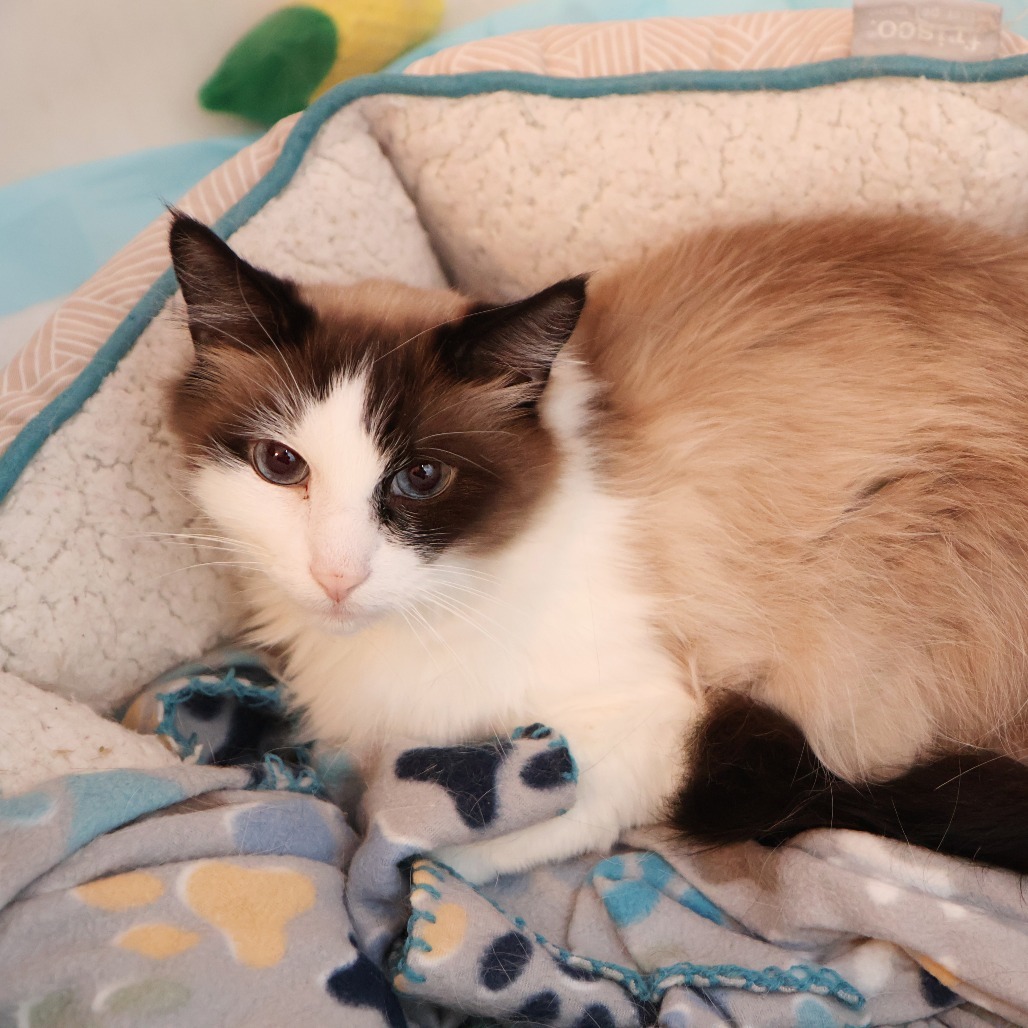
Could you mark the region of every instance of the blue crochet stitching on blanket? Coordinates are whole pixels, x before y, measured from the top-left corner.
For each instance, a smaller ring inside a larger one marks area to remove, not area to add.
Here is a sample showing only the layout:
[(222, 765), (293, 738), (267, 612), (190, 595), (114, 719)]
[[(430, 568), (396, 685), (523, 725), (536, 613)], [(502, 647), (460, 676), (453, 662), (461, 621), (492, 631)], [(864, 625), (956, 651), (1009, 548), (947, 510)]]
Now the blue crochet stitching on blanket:
[[(447, 832), (441, 823), (428, 833), (437, 844), (449, 841), (454, 831), (473, 837), (488, 835), (509, 812), (509, 804), (529, 796), (555, 798), (548, 816), (560, 816), (570, 804), (579, 771), (564, 739), (547, 726), (537, 724), (514, 728), (508, 738), (461, 746), (415, 746), (401, 750), (391, 765), (396, 786), (428, 786), (445, 799), (430, 808), (441, 822), (456, 815)], [(732, 964), (697, 964), (680, 962), (648, 972), (614, 962), (582, 956), (528, 928), (524, 918), (507, 914), (495, 899), (463, 884), (509, 921), (516, 940), (526, 939), (517, 929), (528, 931), (535, 945), (543, 948), (564, 967), (560, 985), (540, 993), (555, 997), (528, 1007), (482, 1009), (482, 1015), (554, 1018), (553, 1009), (567, 1003), (572, 981), (610, 982), (626, 992), (619, 1025), (628, 1011), (634, 1024), (640, 1011), (674, 985), (726, 986), (761, 991), (814, 991), (858, 1008), (860, 994), (840, 978), (821, 968), (747, 968)], [(231, 654), (227, 667), (211, 667), (213, 661), (184, 668), (180, 674), (164, 674), (150, 692), (160, 714), (155, 731), (169, 737), (186, 757), (205, 762), (227, 751), (254, 751), (238, 735), (241, 708), (276, 721), (277, 728), (289, 727), (281, 689), (250, 654)], [(593, 887), (599, 879), (619, 880), (617, 889), (602, 899), (607, 914), (618, 928), (647, 918), (675, 875), (667, 862), (652, 852), (641, 859), (642, 879), (624, 882), (624, 856), (601, 860), (586, 878)], [(413, 907), (414, 897), (442, 898), (437, 886), (425, 877), (447, 874), (421, 861), (408, 897), (406, 885), (397, 890), (396, 901), (413, 905), (392, 962), (395, 974), (408, 986), (426, 986), (430, 977), (410, 965), (411, 951), (427, 957), (439, 951), (426, 937), (438, 923), (434, 912)], [(710, 919), (724, 921), (723, 915), (696, 890), (684, 885), (676, 901)], [(387, 823), (378, 837), (384, 844), (383, 862), (398, 862), (417, 855), (398, 848), (393, 838), (404, 827)], [(504, 947), (465, 939), (471, 966), (485, 959), (478, 951), (484, 945), (495, 959)], [(292, 757), (310, 760), (309, 749), (297, 746)], [(593, 1010), (611, 1011), (610, 999)], [(310, 766), (292, 772), (314, 774)], [(262, 732), (267, 727), (243, 718)], [(517, 775), (506, 773), (514, 762)]]
[(295, 734), (294, 723), (286, 711), (281, 685), (255, 654), (238, 650), (213, 655), (207, 662), (190, 663), (161, 676), (147, 690), (156, 706), (156, 734), (165, 738), (185, 761), (227, 765), (252, 762), (284, 747)]
[[(655, 831), (635, 832), (619, 850), (511, 876), (477, 889), (423, 853), (513, 831), (572, 811), (578, 772), (565, 740), (547, 725), (514, 728), (508, 737), (464, 746), (428, 747), (399, 740), (387, 751), (362, 796), (363, 841), (344, 866), (347, 927), (358, 945), (361, 958), (335, 980), (340, 996), (359, 997), (363, 984), (389, 974), (409, 1023), (419, 1025), (426, 1010), (443, 1008), (505, 1023), (521, 1020), (577, 1028), (665, 1024), (872, 1025), (927, 1019), (964, 1001), (898, 948), (883, 959), (881, 947), (836, 919), (869, 902), (861, 874), (848, 865), (845, 846), (827, 863), (786, 846), (774, 852), (749, 844), (712, 853), (695, 853)], [(291, 727), (279, 686), (248, 657), (219, 667), (193, 666), (152, 685), (145, 696), (153, 709), (142, 721), (176, 728), (178, 744), (196, 761), (221, 750), (212, 725), (231, 735), (232, 718), (222, 709), (205, 720), (206, 737), (168, 713), (187, 711), (189, 701), (251, 707), (278, 718), (283, 731)], [(325, 759), (287, 736), (282, 749), (258, 766), (275, 787), (324, 786)], [(815, 931), (761, 920), (762, 910), (810, 910)], [(372, 987), (369, 999), (382, 1026), (401, 1023)], [(799, 876), (790, 901), (775, 876)], [(309, 834), (297, 823), (279, 824), (283, 838)], [(354, 777), (341, 759), (331, 794), (339, 795), (338, 781)], [(921, 923), (902, 910), (886, 912), (890, 925), (899, 917)], [(324, 844), (311, 837), (311, 857), (324, 852)]]

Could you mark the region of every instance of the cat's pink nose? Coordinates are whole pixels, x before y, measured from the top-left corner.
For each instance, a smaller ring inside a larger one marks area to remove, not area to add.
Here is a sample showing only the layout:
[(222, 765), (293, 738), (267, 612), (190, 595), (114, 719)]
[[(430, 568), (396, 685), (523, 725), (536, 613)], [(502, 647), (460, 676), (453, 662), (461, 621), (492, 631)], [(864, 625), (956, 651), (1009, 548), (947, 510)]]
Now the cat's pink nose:
[(312, 576), (332, 602), (339, 603), (345, 599), (361, 584), (368, 578), (368, 571), (346, 572), (340, 572), (336, 570), (330, 570), (311, 564), (310, 571)]

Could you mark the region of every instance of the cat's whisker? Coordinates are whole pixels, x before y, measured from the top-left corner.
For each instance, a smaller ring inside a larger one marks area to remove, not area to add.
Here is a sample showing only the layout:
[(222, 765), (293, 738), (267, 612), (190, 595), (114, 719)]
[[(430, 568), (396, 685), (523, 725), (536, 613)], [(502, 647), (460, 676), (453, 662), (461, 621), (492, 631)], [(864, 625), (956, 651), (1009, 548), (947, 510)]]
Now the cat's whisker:
[(455, 400), (443, 407), (429, 406), (426, 411), (426, 415), (439, 419), (443, 415), (465, 404), (468, 399), (464, 396), (458, 396)]
[(477, 435), (499, 435), (517, 438), (517, 433), (511, 431), (498, 429), (466, 429), (443, 432), (432, 433), (428, 435), (419, 437), (418, 442), (424, 443), (432, 439), (454, 436), (459, 437)]
[[(502, 642), (469, 615), (468, 611), (474, 611), (483, 617), (482, 612), (451, 597), (443, 597), (436, 593), (432, 593), (426, 598), (429, 602), (470, 626), (502, 650), (513, 656), (515, 652), (509, 645)], [(491, 623), (500, 627), (497, 621), (485, 617)]]
[(173, 546), (196, 549), (206, 551), (211, 550), (215, 550), (223, 552), (238, 553), (243, 552), (241, 548), (230, 544), (221, 544), (204, 541), (200, 541), (173, 539), (159, 539), (151, 541), (161, 546)]
[[(208, 321), (192, 314), (190, 319), (193, 324), (207, 329), (232, 341), (243, 350), (257, 357), (277, 376), (284, 387), (288, 385), (280, 370), (274, 362), (267, 360), (266, 354), (248, 342), (231, 333), (227, 332), (221, 323)], [(198, 373), (202, 373), (201, 369)]]
[[(192, 321), (199, 326), (204, 327), (231, 340), (242, 349), (255, 357), (274, 374), (283, 390), (279, 397), (280, 402), (286, 411), (293, 406), (294, 401), (300, 394), (299, 385), (293, 372), (280, 348), (248, 305), (247, 307), (255, 321), (268, 338), (289, 374), (296, 392), (290, 391), (290, 384), (276, 362), (269, 359), (266, 352), (250, 343), (226, 331), (221, 324), (193, 317)], [(196, 374), (203, 374), (199, 370)]]
[(222, 324), (205, 320), (199, 317), (194, 312), (189, 315), (189, 323), (204, 328), (206, 328), (232, 341), (245, 349), (249, 349), (248, 345), (237, 336), (225, 330)]
[(478, 568), (465, 565), (434, 562), (427, 567), (434, 574), (445, 574), (482, 583), (497, 585), (501, 584), (498, 576), (490, 572)]
[(440, 577), (443, 581), (461, 581), (474, 583), (484, 588), (500, 585), (498, 579), (494, 576), (484, 573), (480, 573), (475, 570), (452, 566), (434, 564), (429, 567), (432, 578)]
[(174, 569), (159, 576), (157, 580), (161, 580), (171, 575), (194, 569), (205, 567), (230, 567), (246, 569), (262, 568), (261, 562), (219, 561), (206, 561)]
[(414, 613), (408, 604), (399, 604), (397, 610), (415, 638), (425, 651), (429, 658), (436, 664), (437, 668), (439, 666), (435, 656), (411, 619), (410, 615)]
[(195, 535), (188, 533), (137, 533), (126, 538), (151, 541), (163, 546), (189, 547), (201, 551), (211, 551), (242, 556), (259, 556), (258, 550), (252, 545), (239, 540), (218, 536)]
[(302, 395), (302, 390), (290, 363), (283, 352), (280, 345), (268, 330), (252, 307), (243, 288), (241, 278), (241, 266), (237, 263), (235, 270), (237, 285), (240, 296), (250, 315), (264, 334), (274, 350), (279, 356), (292, 381), (297, 396)]
[(171, 533), (158, 533), (153, 535), (141, 534), (125, 536), (126, 539), (145, 540), (162, 544), (187, 545), (209, 548), (217, 548), (239, 550), (251, 548), (243, 544), (230, 540), (225, 540), (208, 537), (182, 535)]
[[(505, 606), (514, 609), (512, 604), (501, 597), (477, 587), (459, 579), (448, 579), (435, 580), (434, 584), (439, 587), (439, 591), (453, 589), (487, 601)], [(472, 578), (471, 582), (478, 582)]]
[[(428, 600), (442, 599), (468, 609), (479, 615), (490, 623), (499, 627), (503, 627), (499, 622), (485, 613), (485, 611), (457, 597), (450, 595), (442, 590), (449, 588), (461, 589), (470, 592), (470, 587), (462, 587), (457, 583), (444, 583), (436, 583), (437, 588), (431, 589), (426, 593)], [(487, 598), (492, 599), (486, 594), (481, 594)]]
[(389, 350), (377, 356), (372, 362), (372, 366), (380, 360), (388, 356), (425, 335), (434, 332), (451, 324), (464, 322), (474, 317), (494, 312), (513, 305), (513, 303), (503, 304), (486, 309), (457, 315), (446, 319), (424, 329), (405, 339)]
[[(452, 589), (469, 595), (478, 600), (496, 604), (509, 611), (521, 614), (525, 611), (520, 607), (503, 598), (457, 581), (444, 581), (436, 584), (443, 590)], [(443, 592), (447, 598), (456, 601), (456, 597), (452, 597)], [(493, 621), (494, 625), (500, 622)], [(484, 614), (484, 610), (479, 612)]]
[(496, 472), (471, 459), (465, 455), (461, 455), (449, 450), (434, 446), (426, 449), (426, 455), (431, 456), (437, 453), (442, 455), (451, 457), (458, 462), (464, 462), (470, 464), (485, 473), (494, 477), (498, 477)]
[(580, 767), (580, 772), (585, 772), (599, 765), (627, 739), (633, 735), (662, 713), (657, 710), (652, 710), (629, 730), (620, 733), (619, 738), (609, 747), (587, 765)]
[(162, 545), (190, 549), (202, 552), (213, 552), (227, 554), (241, 554), (239, 548), (232, 546), (221, 546), (216, 544), (206, 543), (193, 543), (182, 540), (157, 540)]
[(458, 318), (448, 318), (438, 323), (420, 331), (411, 336), (404, 339), (390, 349), (385, 351), (374, 358), (371, 363), (372, 368), (381, 360), (389, 356), (423, 336), (446, 326), (460, 320), (459, 316)]
[(195, 540), (223, 542), (236, 542), (231, 537), (200, 534), (196, 533), (159, 531), (152, 532), (130, 533), (125, 536), (127, 538), (173, 538)]
[(471, 568), (461, 565), (434, 563), (430, 567), (435, 571), (442, 571), (454, 573), (459, 573), (485, 581), (498, 584), (499, 580), (497, 576), (479, 569)]
[(1004, 754), (996, 754), (986, 759), (978, 762), (973, 767), (969, 767), (962, 770), (957, 774), (933, 787), (936, 791), (957, 780), (966, 774), (976, 771), (985, 766), (997, 760), (1006, 759)]
[(441, 645), (450, 653), (457, 665), (463, 672), (469, 683), (473, 685), (478, 684), (464, 660), (458, 654), (444, 637), (416, 607), (412, 606), (407, 609), (411, 615), (421, 624), (432, 633)]

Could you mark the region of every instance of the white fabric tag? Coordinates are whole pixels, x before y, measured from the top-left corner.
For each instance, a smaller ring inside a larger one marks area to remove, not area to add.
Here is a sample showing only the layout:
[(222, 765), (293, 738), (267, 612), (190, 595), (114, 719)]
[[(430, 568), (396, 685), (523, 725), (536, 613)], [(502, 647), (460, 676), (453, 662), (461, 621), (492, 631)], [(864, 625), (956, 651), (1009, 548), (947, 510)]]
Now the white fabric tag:
[(1002, 22), (1001, 5), (974, 0), (854, 0), (853, 39), (852, 52), (853, 56), (874, 56), (890, 54), (903, 54), (951, 60), (978, 61), (998, 57)]

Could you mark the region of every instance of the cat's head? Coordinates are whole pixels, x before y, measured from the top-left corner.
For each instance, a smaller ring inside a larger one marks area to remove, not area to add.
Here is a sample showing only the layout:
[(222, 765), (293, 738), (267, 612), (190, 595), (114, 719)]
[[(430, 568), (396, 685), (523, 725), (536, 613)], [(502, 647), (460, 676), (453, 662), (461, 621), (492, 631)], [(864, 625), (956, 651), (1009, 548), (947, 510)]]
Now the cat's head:
[(559, 454), (538, 409), (554, 360), (576, 325), (585, 297), (585, 279), (570, 279), (518, 303), (497, 307), (474, 303), (454, 293), (373, 281), (350, 287), (302, 287), (245, 263), (207, 227), (176, 213), (169, 238), (196, 351), (192, 365), (171, 390), (171, 422), (184, 447), (194, 494), (204, 511), (238, 550), (239, 559), (328, 631), (348, 631), (417, 603), (447, 566), (447, 553), (488, 554), (510, 541), (551, 487)]

